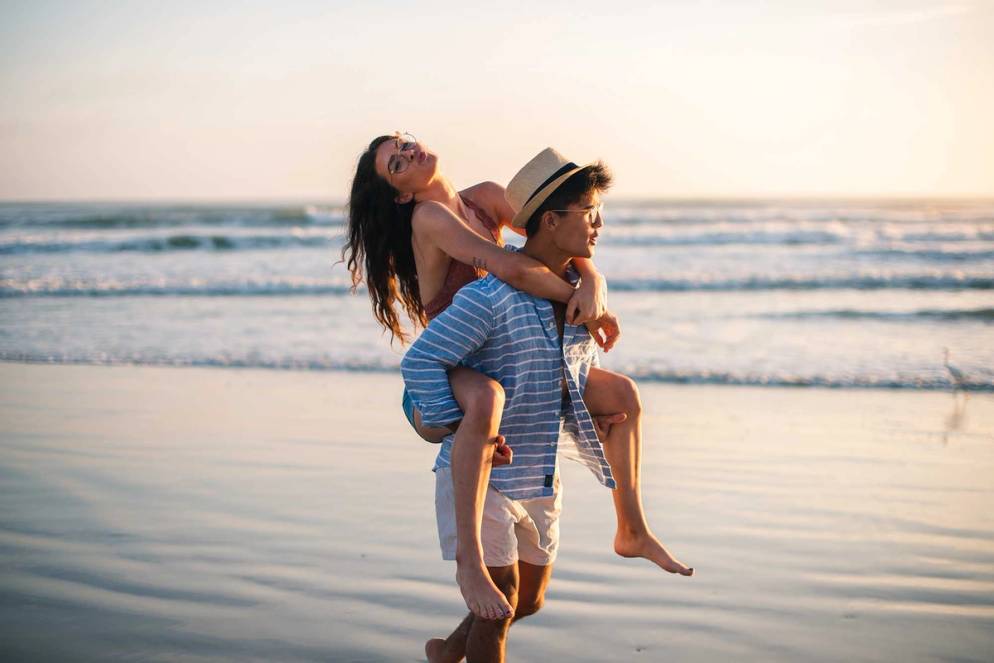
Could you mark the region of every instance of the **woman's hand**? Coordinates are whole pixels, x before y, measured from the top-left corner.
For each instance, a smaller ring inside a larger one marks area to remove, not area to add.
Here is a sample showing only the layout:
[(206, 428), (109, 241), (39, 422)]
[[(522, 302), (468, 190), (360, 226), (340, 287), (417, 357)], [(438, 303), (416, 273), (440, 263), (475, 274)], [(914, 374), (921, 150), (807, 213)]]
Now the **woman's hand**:
[(622, 412), (608, 415), (591, 415), (599, 438), (603, 442), (608, 436), (613, 425), (626, 421), (628, 417), (627, 413)]
[(614, 346), (621, 334), (620, 323), (614, 314), (607, 310), (603, 315), (596, 319), (586, 323), (587, 327), (598, 346), (605, 352), (609, 352)]
[(494, 452), (492, 462), (493, 466), (497, 466), (511, 464), (513, 461), (513, 451), (506, 443), (503, 435), (498, 435), (496, 439)]
[(600, 318), (607, 312), (607, 292), (606, 281), (598, 272), (594, 271), (581, 280), (579, 286), (567, 304), (566, 311), (566, 319), (571, 324), (585, 324)]

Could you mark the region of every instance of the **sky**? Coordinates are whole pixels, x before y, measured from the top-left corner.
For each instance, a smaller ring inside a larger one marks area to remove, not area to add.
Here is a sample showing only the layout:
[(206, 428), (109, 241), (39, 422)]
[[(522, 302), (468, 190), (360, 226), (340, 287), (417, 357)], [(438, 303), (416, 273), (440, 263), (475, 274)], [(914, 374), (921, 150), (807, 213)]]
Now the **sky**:
[(405, 129), (438, 154), (441, 169), (460, 188), (485, 179), (505, 183), (533, 155), (550, 144), (577, 162), (602, 159), (615, 171), (615, 195), (636, 198), (862, 197), (994, 197), (994, 2), (740, 0), (685, 2), (435, 2), (252, 2), (0, 1), (0, 200), (343, 200), (359, 153), (377, 135)]

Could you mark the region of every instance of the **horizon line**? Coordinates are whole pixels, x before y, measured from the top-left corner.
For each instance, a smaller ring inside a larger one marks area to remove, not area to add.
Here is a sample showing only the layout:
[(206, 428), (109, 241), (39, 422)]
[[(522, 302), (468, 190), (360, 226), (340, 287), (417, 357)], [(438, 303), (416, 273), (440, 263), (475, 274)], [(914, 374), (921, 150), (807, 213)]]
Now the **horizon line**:
[[(885, 203), (981, 203), (994, 202), (994, 194), (951, 194), (943, 195), (921, 194), (778, 194), (724, 195), (672, 195), (656, 196), (635, 194), (612, 197), (615, 202), (634, 204), (657, 203), (675, 203), (679, 204), (708, 203), (728, 204), (735, 203), (793, 202), (806, 203), (831, 202), (857, 203), (862, 202)], [(345, 206), (345, 199), (313, 196), (171, 197), (147, 197), (37, 198), (0, 198), (0, 205), (86, 204), (159, 205), (299, 205)]]

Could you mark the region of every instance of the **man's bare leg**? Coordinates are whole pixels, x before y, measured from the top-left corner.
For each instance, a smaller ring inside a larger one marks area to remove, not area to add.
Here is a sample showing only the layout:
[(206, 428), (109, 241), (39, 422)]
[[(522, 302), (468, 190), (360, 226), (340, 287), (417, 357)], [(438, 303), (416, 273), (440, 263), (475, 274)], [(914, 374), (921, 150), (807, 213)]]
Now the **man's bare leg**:
[(518, 587), (518, 597), (514, 617), (511, 624), (536, 613), (544, 606), (544, 597), (552, 572), (553, 564), (541, 566), (532, 564), (519, 560), (518, 565), (519, 580)]
[[(512, 624), (525, 617), (536, 613), (544, 605), (544, 596), (552, 571), (552, 565), (540, 566), (518, 561), (518, 590), (514, 616)], [(471, 612), (446, 639), (436, 638), (426, 642), (425, 650), (429, 663), (457, 663), (462, 660), (466, 652), (466, 642), (472, 622), (476, 618)]]
[(472, 623), (477, 618), (471, 611), (447, 638), (432, 638), (425, 643), (425, 654), (429, 663), (457, 663), (465, 658), (466, 643)]
[(617, 485), (612, 494), (617, 520), (617, 530), (614, 543), (616, 553), (625, 557), (641, 557), (653, 562), (669, 572), (687, 576), (693, 575), (693, 568), (688, 567), (671, 555), (649, 528), (642, 505), (640, 478), (641, 469), (642, 425), (641, 402), (637, 387), (630, 378), (598, 368), (591, 368), (585, 390), (584, 401), (592, 414), (610, 414), (624, 412), (629, 416), (623, 421), (612, 424), (602, 441), (606, 457)]
[[(458, 663), (465, 656), (468, 663), (504, 663), (507, 631), (512, 621), (510, 617), (496, 620), (483, 619), (470, 612), (449, 637), (443, 640), (438, 638), (429, 640), (424, 647), (429, 663)], [(518, 588), (518, 567), (517, 564), (503, 567), (487, 567), (488, 572), (496, 585), (500, 588), (508, 602), (513, 606), (517, 604)]]
[(467, 606), (474, 614), (486, 620), (495, 620), (514, 615), (512, 607), (493, 581), (484, 564), (480, 534), (483, 508), (493, 460), (494, 448), (504, 404), (504, 393), (499, 384), (480, 373), (461, 366), (449, 372), (449, 377), (453, 392), (464, 414), (455, 435), (451, 453), (451, 471), (455, 509), (457, 546), (456, 555), (457, 570), (456, 579)]

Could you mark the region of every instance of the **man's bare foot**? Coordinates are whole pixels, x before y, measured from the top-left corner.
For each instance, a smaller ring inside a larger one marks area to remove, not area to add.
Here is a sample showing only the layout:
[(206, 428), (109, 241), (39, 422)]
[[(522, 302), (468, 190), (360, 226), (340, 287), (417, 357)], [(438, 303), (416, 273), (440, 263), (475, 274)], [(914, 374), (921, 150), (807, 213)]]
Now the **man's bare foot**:
[(462, 655), (457, 656), (449, 654), (445, 651), (445, 640), (440, 638), (434, 638), (427, 641), (425, 645), (425, 652), (428, 663), (458, 663), (464, 659)]
[(645, 532), (641, 534), (625, 533), (619, 530), (615, 537), (614, 547), (616, 554), (625, 557), (642, 557), (656, 564), (668, 572), (691, 577), (694, 573), (694, 569), (685, 565), (671, 555), (668, 551), (651, 532)]
[(467, 606), (473, 614), (484, 619), (501, 619), (513, 616), (513, 610), (503, 593), (498, 589), (489, 576), (485, 567), (467, 563), (461, 564), (457, 562), (456, 580)]

